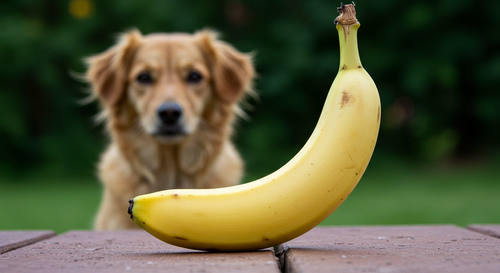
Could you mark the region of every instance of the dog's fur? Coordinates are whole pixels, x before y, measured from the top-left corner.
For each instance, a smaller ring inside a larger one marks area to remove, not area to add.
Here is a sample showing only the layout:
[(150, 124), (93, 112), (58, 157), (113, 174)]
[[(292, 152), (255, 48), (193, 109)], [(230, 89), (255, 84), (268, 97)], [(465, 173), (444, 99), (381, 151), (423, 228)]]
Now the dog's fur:
[(89, 66), (85, 76), (91, 85), (94, 97), (100, 101), (102, 106), (101, 119), (105, 121), (111, 142), (101, 158), (98, 168), (98, 173), (103, 185), (103, 196), (95, 222), (95, 229), (102, 230), (135, 228), (136, 226), (127, 213), (128, 200), (138, 195), (169, 188), (208, 188), (228, 186), (239, 183), (243, 170), (243, 162), (230, 140), (236, 115), (239, 111), (238, 103), (245, 94), (251, 91), (254, 69), (251, 55), (238, 52), (230, 45), (218, 39), (216, 32), (205, 30), (192, 34), (157, 34), (143, 35), (136, 29), (121, 35), (117, 44), (106, 51), (87, 59)]

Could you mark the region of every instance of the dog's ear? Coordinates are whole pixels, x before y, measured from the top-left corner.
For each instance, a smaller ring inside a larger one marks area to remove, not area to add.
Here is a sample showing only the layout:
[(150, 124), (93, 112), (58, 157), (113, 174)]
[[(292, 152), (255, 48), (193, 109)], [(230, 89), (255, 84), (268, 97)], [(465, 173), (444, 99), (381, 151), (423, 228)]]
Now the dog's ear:
[(140, 43), (142, 36), (138, 30), (133, 30), (128, 32), (121, 34), (119, 38), (118, 43), (104, 52), (86, 59), (88, 66), (86, 74), (86, 78), (92, 86), (94, 96), (98, 97), (106, 106), (113, 106), (117, 104), (124, 94), (126, 86), (125, 85), (129, 65), (136, 49)]
[(237, 102), (245, 92), (250, 90), (255, 73), (251, 54), (246, 54), (239, 52), (230, 45), (217, 39), (218, 33), (208, 30), (203, 30), (195, 34), (199, 40), (211, 67), (215, 91), (222, 100), (232, 104)]

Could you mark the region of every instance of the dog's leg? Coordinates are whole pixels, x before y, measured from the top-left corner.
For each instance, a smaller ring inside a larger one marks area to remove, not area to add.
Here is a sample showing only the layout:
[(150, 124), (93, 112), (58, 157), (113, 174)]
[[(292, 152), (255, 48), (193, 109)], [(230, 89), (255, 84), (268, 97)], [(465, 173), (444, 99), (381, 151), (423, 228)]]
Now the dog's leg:
[(138, 227), (130, 218), (127, 212), (127, 202), (121, 197), (114, 196), (110, 191), (105, 189), (99, 210), (95, 220), (94, 229), (99, 230), (106, 230), (129, 229), (136, 228)]
[(148, 192), (146, 181), (142, 181), (140, 176), (136, 172), (132, 171), (131, 166), (126, 161), (115, 145), (111, 145), (102, 156), (99, 166), (99, 176), (103, 186), (103, 194), (101, 203), (95, 221), (94, 228), (98, 230), (110, 230), (136, 228), (135, 224), (130, 218), (127, 212), (128, 204), (128, 200), (138, 195)]

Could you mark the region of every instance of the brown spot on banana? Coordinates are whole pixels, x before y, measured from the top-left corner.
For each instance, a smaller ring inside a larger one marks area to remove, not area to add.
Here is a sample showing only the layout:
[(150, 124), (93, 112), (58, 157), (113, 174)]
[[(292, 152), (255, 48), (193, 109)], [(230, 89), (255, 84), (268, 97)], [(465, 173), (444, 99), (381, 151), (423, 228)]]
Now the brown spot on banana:
[(377, 123), (381, 122), (380, 121), (381, 109), (379, 104), (378, 108)]
[(179, 240), (188, 241), (188, 239), (186, 238), (175, 236), (174, 237), (174, 238)]
[(348, 105), (348, 104), (353, 102), (353, 97), (345, 91), (342, 92), (341, 109), (345, 106)]

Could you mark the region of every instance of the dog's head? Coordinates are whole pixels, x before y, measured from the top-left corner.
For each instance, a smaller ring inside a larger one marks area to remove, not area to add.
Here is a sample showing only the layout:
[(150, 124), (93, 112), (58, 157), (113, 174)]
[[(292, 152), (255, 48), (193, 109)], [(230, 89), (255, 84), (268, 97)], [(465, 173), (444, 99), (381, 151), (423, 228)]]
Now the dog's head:
[(115, 117), (125, 122), (135, 121), (144, 132), (164, 143), (176, 143), (192, 133), (200, 126), (209, 120), (215, 122), (223, 116), (222, 112), (234, 109), (241, 97), (250, 90), (254, 72), (251, 56), (237, 51), (232, 46), (217, 39), (217, 33), (205, 30), (193, 34), (152, 34), (144, 36), (135, 29), (121, 35), (118, 43), (106, 51), (88, 59), (89, 67), (85, 76), (92, 86), (94, 96), (98, 98), (103, 106), (105, 115), (109, 118)]

